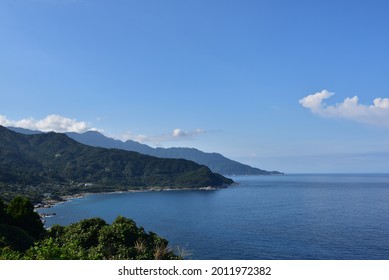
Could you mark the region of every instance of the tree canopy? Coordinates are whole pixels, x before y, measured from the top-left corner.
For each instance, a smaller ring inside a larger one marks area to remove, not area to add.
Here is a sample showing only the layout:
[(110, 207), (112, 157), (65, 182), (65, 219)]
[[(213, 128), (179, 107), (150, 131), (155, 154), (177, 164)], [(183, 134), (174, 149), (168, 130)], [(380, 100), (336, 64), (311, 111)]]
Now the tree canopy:
[(100, 218), (86, 219), (68, 226), (56, 225), (46, 231), (41, 222), (36, 220), (38, 214), (34, 212), (30, 202), (26, 198), (16, 197), (7, 205), (0, 200), (0, 246), (0, 259), (58, 260), (109, 260), (132, 259), (144, 260), (153, 259), (181, 259), (168, 246), (168, 241), (152, 232), (146, 232), (142, 227), (138, 227), (133, 220), (120, 216), (115, 219), (110, 225)]

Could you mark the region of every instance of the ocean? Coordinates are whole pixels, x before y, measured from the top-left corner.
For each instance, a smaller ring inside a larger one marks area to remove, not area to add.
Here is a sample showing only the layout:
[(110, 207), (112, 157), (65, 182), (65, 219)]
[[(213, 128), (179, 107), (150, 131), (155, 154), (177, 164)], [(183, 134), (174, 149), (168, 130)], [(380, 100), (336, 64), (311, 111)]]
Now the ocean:
[(225, 189), (209, 191), (173, 191), (103, 194), (96, 194), (72, 200), (49, 209), (41, 209), (42, 214), (56, 212), (56, 216), (47, 217), (46, 226), (50, 227), (54, 224), (67, 225), (85, 218), (100, 217), (110, 223), (119, 215), (134, 219), (138, 225), (169, 240), (172, 248), (180, 247), (188, 253), (187, 259), (208, 259), (215, 260), (226, 259), (317, 260), (331, 259), (336, 260), (382, 259), (389, 260), (389, 174), (293, 174), (278, 176), (250, 176), (230, 177), (239, 184)]

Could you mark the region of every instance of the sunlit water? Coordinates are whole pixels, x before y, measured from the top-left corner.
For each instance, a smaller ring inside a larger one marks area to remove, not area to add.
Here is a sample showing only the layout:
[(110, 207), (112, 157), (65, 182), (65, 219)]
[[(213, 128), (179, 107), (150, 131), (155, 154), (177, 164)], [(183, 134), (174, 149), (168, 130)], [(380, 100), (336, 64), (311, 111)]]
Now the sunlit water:
[(153, 231), (169, 240), (172, 247), (179, 246), (190, 252), (190, 259), (389, 259), (389, 175), (286, 175), (274, 176), (232, 177), (240, 185), (215, 191), (174, 191), (91, 195), (40, 211), (45, 213), (56, 212), (55, 216), (47, 219), (47, 227), (56, 224), (67, 225), (85, 218), (101, 217), (110, 223), (119, 215), (131, 218), (148, 231)]

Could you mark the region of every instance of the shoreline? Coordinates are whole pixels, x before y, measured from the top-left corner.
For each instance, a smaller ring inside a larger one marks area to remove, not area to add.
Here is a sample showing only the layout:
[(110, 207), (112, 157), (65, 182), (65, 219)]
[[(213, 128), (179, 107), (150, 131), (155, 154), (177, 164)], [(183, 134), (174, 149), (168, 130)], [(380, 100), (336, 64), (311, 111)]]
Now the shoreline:
[(196, 188), (192, 188), (188, 187), (184, 188), (160, 187), (149, 187), (142, 189), (130, 189), (126, 191), (120, 191), (98, 192), (90, 192), (80, 193), (72, 195), (68, 195), (60, 196), (60, 200), (58, 199), (50, 199), (42, 200), (41, 202), (34, 205), (34, 210), (37, 211), (43, 209), (48, 209), (60, 204), (66, 203), (71, 201), (75, 199), (87, 197), (87, 196), (97, 194), (109, 194), (132, 193), (151, 192), (174, 191), (188, 191), (192, 190), (197, 191), (213, 191), (227, 188), (234, 185), (239, 185), (235, 183), (230, 185), (215, 187), (211, 186)]

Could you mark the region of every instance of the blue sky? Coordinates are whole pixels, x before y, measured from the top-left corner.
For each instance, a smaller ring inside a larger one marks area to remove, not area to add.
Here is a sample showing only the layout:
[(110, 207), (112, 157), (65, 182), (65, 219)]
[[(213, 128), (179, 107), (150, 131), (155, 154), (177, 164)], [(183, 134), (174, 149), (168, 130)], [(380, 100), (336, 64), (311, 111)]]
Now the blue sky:
[(96, 129), (115, 138), (136, 140), (152, 146), (173, 147), (194, 147), (207, 152), (218, 152), (230, 158), (265, 169), (291, 172), (389, 172), (389, 32), (389, 3), (385, 1), (300, 1), (200, 0), (192, 1), (174, 0), (110, 1), (86, 0), (1, 0), (0, 8), (0, 124), (47, 130), (82, 132), (89, 129)]

